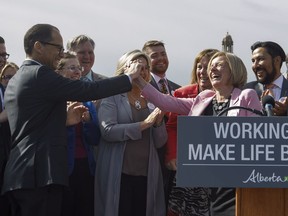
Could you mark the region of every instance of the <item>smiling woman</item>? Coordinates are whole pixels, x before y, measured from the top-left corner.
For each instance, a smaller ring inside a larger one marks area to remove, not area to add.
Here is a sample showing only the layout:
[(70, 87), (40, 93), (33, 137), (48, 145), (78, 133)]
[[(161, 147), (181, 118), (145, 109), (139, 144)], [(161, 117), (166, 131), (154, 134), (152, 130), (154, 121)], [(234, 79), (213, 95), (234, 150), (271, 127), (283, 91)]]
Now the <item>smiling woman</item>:
[[(242, 90), (240, 89), (245, 83), (247, 79), (247, 71), (241, 59), (234, 54), (222, 52), (216, 52), (211, 58), (208, 64), (208, 75), (214, 90), (206, 90), (201, 92), (194, 98), (178, 98), (163, 94), (160, 93), (148, 83), (139, 77), (137, 83), (142, 90), (142, 94), (145, 98), (153, 103), (162, 110), (173, 112), (185, 115), (198, 116), (217, 116), (218, 110), (213, 109), (213, 100), (219, 103), (223, 102), (227, 103), (229, 107), (235, 106), (239, 106), (253, 108), (260, 111), (262, 107), (255, 91), (251, 89)], [(210, 195), (211, 200), (210, 207), (210, 215), (233, 216), (235, 215), (235, 188), (210, 188)], [(243, 110), (234, 109), (226, 112), (226, 116), (256, 116), (256, 114)], [(205, 128), (205, 125), (199, 125), (199, 127)]]
[[(126, 94), (121, 94), (103, 99), (99, 109), (99, 119), (102, 138), (99, 145), (95, 181), (95, 210), (98, 215), (121, 216), (144, 216), (149, 215), (165, 216), (165, 207), (162, 175), (157, 150), (164, 145), (167, 139), (167, 135), (163, 119), (164, 113), (154, 106), (141, 96), (141, 92), (137, 85), (132, 84), (132, 90)], [(119, 60), (117, 66), (116, 75), (118, 76), (125, 73), (130, 66), (131, 62), (137, 62), (142, 64), (141, 71), (141, 77), (148, 83), (150, 79), (149, 68), (151, 64), (148, 56), (139, 50), (134, 50), (123, 55)]]
[[(92, 101), (82, 103), (78, 102), (77, 104), (85, 106), (88, 110), (84, 112), (81, 117), (81, 122), (66, 128), (67, 132), (68, 148), (67, 148), (69, 172), (69, 190), (65, 191), (63, 199), (62, 216), (80, 215), (93, 216), (94, 208), (94, 178), (96, 162), (94, 151), (94, 147), (99, 143), (100, 135), (96, 106)], [(79, 80), (83, 69), (80, 65), (76, 55), (69, 53), (64, 53), (64, 57), (59, 61), (56, 72), (65, 77), (72, 80)], [(68, 102), (67, 109), (74, 102)]]
[(6, 88), (10, 80), (15, 74), (19, 68), (16, 64), (12, 62), (8, 62), (4, 67), (0, 73), (0, 82), (4, 88)]
[(81, 76), (82, 70), (83, 72), (83, 67), (81, 67), (76, 55), (74, 55), (70, 53), (64, 53), (64, 57), (59, 61), (56, 71), (58, 73), (64, 77), (75, 80), (79, 80)]

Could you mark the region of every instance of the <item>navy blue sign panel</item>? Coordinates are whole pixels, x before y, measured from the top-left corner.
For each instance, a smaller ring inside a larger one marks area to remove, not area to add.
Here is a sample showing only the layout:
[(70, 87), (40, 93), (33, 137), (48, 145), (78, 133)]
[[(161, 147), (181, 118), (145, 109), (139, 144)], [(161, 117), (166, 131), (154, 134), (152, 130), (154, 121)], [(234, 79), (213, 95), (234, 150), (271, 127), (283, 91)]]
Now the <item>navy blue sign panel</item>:
[(225, 117), (201, 116), (197, 117), (187, 116), (178, 116), (178, 123), (177, 168), (177, 186), (187, 187), (232, 187), (255, 188), (288, 188), (288, 121), (286, 117)]

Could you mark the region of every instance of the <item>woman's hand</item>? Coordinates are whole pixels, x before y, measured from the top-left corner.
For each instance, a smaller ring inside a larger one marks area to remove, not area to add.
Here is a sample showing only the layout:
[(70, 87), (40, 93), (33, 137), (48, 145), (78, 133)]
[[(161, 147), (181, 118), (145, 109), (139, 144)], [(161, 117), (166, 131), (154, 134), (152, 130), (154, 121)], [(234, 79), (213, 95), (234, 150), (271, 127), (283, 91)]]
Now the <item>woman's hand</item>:
[(133, 80), (133, 84), (134, 82), (139, 88), (140, 89), (142, 90), (147, 84), (147, 82), (141, 77), (143, 76), (139, 76), (138, 78)]
[(142, 131), (152, 126), (153, 126), (157, 119), (157, 118), (161, 118), (162, 117), (158, 117), (162, 115), (162, 111), (158, 108), (157, 108), (152, 111), (154, 112), (151, 112), (149, 116), (143, 121), (141, 123), (141, 129)]
[(79, 102), (68, 102), (67, 105), (67, 111), (66, 126), (70, 126), (75, 125), (82, 121), (82, 119), (83, 113), (88, 111), (88, 108), (83, 105)]
[(90, 122), (91, 120), (91, 116), (89, 111), (85, 111), (84, 113), (83, 111), (82, 117), (82, 121), (85, 122)]
[(158, 127), (163, 123), (163, 119), (165, 115), (165, 112), (164, 112), (157, 107), (156, 109), (160, 110), (158, 112), (158, 114), (156, 120), (154, 124), (155, 127)]
[(166, 164), (167, 169), (171, 170), (176, 171), (177, 169), (176, 159), (173, 159), (168, 162)]

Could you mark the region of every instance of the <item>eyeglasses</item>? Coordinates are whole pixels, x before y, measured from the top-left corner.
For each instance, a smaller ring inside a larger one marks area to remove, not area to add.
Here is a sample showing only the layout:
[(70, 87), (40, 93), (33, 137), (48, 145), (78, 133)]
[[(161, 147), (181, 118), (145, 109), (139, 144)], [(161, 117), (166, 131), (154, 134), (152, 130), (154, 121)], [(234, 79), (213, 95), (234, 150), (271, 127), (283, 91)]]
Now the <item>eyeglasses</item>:
[(9, 80), (15, 75), (3, 75), (1, 78), (5, 80)]
[(0, 56), (1, 57), (4, 59), (8, 59), (10, 55), (10, 54), (5, 53), (1, 53)]
[(67, 69), (71, 71), (72, 72), (77, 72), (78, 71), (83, 72), (84, 68), (80, 66), (71, 66), (69, 67), (64, 68), (62, 69)]
[(62, 45), (60, 45), (56, 44), (43, 41), (38, 41), (41, 43), (47, 45), (53, 46), (57, 48), (58, 48), (59, 54), (64, 52), (64, 49)]

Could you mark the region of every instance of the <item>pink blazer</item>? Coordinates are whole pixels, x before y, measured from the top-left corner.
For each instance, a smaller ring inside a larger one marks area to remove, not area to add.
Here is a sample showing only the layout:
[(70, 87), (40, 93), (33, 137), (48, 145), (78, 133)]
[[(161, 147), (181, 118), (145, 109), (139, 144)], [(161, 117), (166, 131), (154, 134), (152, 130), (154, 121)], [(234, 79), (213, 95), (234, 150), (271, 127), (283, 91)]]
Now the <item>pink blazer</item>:
[[(149, 84), (147, 84), (142, 91), (142, 95), (150, 102), (164, 111), (169, 112), (173, 112), (184, 115), (194, 116), (198, 116), (202, 114), (206, 107), (210, 104), (212, 100), (215, 95), (215, 92), (211, 90), (206, 90), (200, 93), (194, 98), (176, 98), (169, 95), (162, 94)], [(257, 95), (256, 91), (252, 89), (241, 90), (235, 87), (232, 93), (229, 107), (236, 106), (248, 107), (252, 109), (262, 110), (262, 107)], [(227, 116), (258, 116), (250, 111), (248, 111), (241, 109), (235, 109), (228, 111)]]

